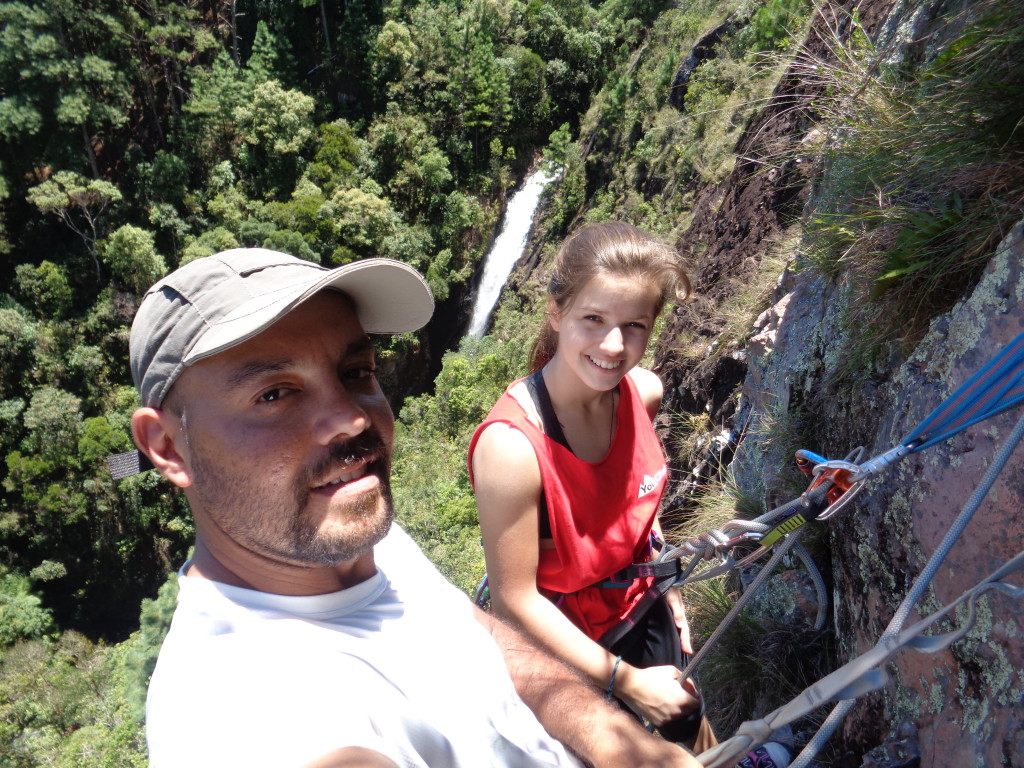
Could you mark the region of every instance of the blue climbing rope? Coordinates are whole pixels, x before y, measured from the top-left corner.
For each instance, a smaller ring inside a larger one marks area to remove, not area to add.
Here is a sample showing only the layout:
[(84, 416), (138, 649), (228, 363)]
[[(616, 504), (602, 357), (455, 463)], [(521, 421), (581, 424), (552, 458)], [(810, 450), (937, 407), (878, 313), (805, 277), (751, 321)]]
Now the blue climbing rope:
[(1024, 332), (1004, 347), (998, 354), (933, 411), (901, 444), (912, 452), (916, 452), (947, 439), (968, 427), (1014, 406), (1024, 401)]

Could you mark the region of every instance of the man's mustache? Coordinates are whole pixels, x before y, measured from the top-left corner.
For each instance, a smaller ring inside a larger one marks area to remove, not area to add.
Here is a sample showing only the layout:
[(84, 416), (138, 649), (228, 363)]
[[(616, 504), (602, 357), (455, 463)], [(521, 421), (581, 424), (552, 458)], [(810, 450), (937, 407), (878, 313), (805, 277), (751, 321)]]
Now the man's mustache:
[(322, 478), (334, 470), (374, 457), (375, 460), (383, 460), (387, 454), (387, 447), (378, 431), (372, 430), (367, 430), (352, 438), (343, 442), (334, 443), (328, 447), (327, 452), (316, 464), (310, 472), (313, 478)]

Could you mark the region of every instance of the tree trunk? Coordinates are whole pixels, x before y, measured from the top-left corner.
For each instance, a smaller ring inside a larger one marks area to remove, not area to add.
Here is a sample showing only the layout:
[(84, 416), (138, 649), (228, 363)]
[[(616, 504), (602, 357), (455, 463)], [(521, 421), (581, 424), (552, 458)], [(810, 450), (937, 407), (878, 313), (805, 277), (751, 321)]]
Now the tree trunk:
[(237, 21), (237, 0), (231, 0), (231, 24), (232, 46), (232, 56), (237, 68), (241, 69), (238, 40)]
[(329, 56), (331, 53), (331, 43), (327, 17), (324, 0), (320, 0), (319, 4), (321, 19), (325, 43), (325, 50)]
[(90, 162), (93, 178), (97, 180), (100, 179), (100, 174), (91, 137), (84, 122), (81, 126), (83, 140), (86, 152)]

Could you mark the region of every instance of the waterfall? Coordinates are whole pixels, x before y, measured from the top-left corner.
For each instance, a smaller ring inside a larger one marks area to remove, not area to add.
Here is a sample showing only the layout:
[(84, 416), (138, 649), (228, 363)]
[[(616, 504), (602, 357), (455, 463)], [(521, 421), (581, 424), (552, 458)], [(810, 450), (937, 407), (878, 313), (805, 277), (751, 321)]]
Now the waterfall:
[(484, 261), (484, 271), (478, 287), (468, 334), (480, 338), (484, 335), (492, 313), (509, 275), (522, 254), (542, 192), (545, 186), (557, 177), (557, 172), (551, 175), (541, 167), (528, 177), (522, 188), (510, 198), (504, 216), (501, 231)]

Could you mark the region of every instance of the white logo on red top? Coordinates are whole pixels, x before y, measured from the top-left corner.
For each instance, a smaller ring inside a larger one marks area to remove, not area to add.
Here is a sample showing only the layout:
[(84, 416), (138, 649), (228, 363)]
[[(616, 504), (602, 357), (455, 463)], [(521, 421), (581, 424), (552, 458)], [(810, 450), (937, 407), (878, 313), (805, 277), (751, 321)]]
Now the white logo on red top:
[(638, 499), (655, 490), (658, 484), (665, 475), (667, 471), (665, 465), (652, 476), (645, 474), (642, 482), (639, 488)]

